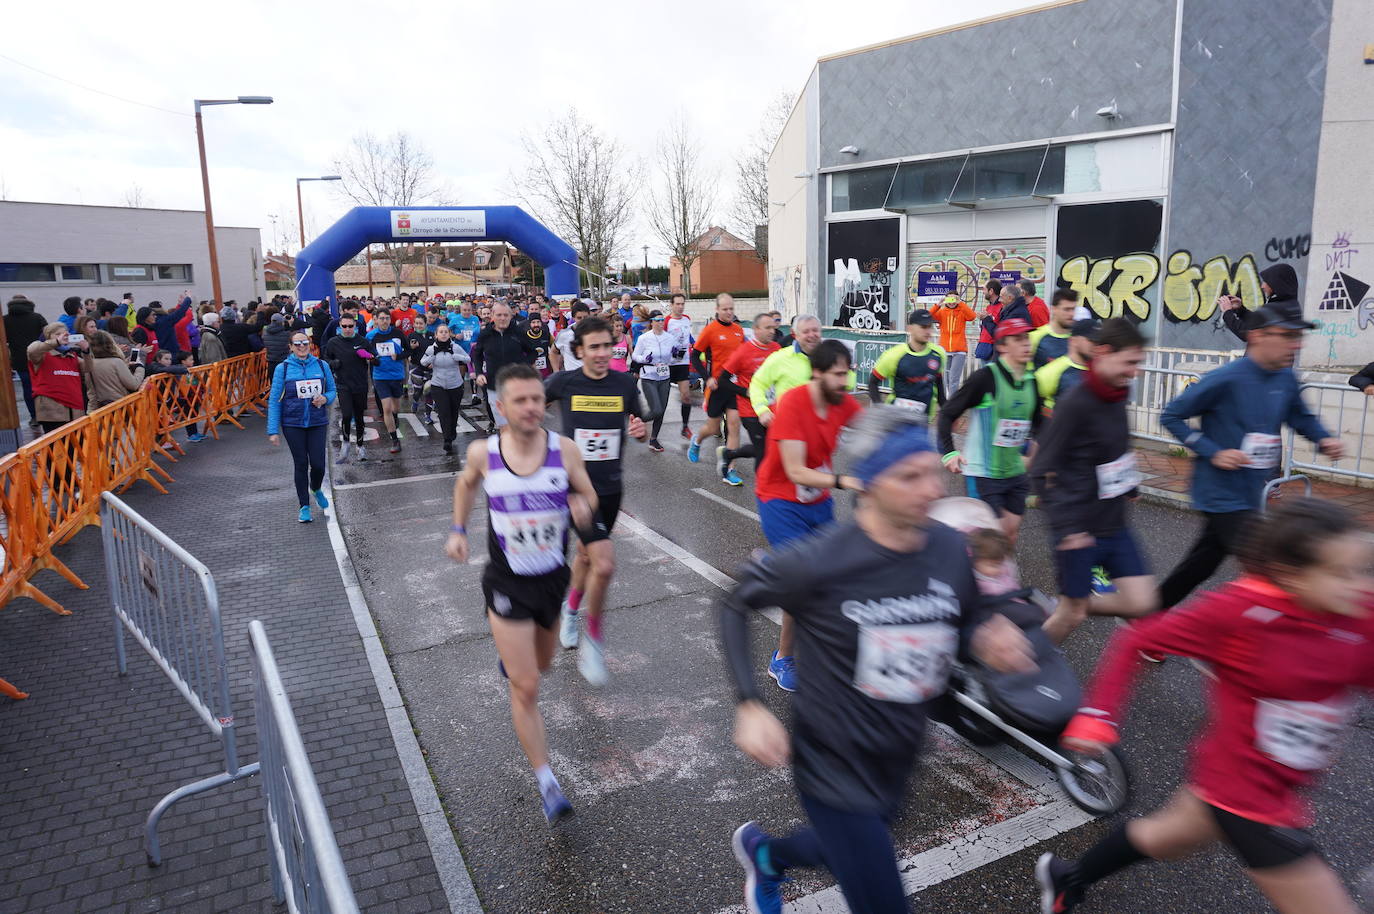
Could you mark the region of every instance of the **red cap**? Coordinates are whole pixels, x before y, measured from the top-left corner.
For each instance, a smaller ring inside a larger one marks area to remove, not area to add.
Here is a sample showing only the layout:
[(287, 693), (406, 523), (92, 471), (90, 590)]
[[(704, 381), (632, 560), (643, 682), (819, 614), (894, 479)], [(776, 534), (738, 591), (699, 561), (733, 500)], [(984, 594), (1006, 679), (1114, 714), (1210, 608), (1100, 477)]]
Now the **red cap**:
[(998, 324), (995, 333), (995, 340), (999, 341), (1009, 336), (1026, 335), (1031, 333), (1032, 329), (1031, 325), (1025, 321), (1019, 318), (1012, 318)]

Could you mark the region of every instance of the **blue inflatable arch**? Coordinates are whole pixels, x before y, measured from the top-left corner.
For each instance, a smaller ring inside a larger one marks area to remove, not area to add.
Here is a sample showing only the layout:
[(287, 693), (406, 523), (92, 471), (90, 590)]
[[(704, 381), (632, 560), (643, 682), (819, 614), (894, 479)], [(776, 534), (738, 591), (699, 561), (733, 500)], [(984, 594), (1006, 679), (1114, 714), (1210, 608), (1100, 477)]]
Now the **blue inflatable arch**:
[(338, 301), (333, 272), (371, 243), (508, 241), (540, 263), (544, 270), (546, 292), (551, 296), (574, 297), (579, 291), (576, 250), (517, 206), (470, 207), (359, 207), (352, 209), (299, 253), (295, 262), (298, 297), (301, 302), (328, 300), (337, 317)]

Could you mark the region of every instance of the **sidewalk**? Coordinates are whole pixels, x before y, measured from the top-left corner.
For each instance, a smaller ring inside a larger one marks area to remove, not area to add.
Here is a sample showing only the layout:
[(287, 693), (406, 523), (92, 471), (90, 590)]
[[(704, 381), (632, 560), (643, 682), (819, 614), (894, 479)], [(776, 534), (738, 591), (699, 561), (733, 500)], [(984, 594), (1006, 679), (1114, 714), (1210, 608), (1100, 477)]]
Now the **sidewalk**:
[[(74, 613), (63, 618), (24, 598), (0, 609), (0, 674), (32, 695), (27, 701), (0, 701), (0, 914), (186, 911), (279, 912), (271, 897), (259, 780), (255, 776), (177, 803), (159, 829), (165, 861), (155, 870), (146, 865), (142, 839), (143, 822), (156, 801), (174, 787), (224, 770), (220, 746), (144, 652), (130, 641), (129, 676), (117, 676), (99, 529), (86, 528), (57, 553), (91, 588), (80, 592), (48, 571), (36, 581)], [(166, 497), (139, 483), (123, 498), (210, 568), (219, 587), (242, 763), (257, 759), (247, 625), (255, 617), (266, 625), (360, 908), (369, 912), (435, 912), (449, 909), (349, 604), (324, 521), (298, 525), (288, 452), (266, 445), (263, 419), (249, 415), (243, 431), (224, 426), (220, 440), (185, 446), (188, 454), (169, 468), (175, 479)]]

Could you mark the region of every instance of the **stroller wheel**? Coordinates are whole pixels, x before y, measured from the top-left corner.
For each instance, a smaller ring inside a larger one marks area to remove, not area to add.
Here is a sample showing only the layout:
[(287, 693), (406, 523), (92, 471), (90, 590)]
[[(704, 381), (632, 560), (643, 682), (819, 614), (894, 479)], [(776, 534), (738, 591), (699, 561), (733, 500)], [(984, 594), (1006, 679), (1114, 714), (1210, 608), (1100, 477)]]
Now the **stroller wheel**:
[(958, 733), (975, 746), (988, 746), (999, 742), (1001, 738), (1000, 732), (992, 724), (956, 703), (951, 702), (948, 724)]
[(1070, 799), (1084, 810), (1097, 815), (1108, 815), (1116, 812), (1125, 806), (1129, 798), (1129, 774), (1122, 756), (1114, 747), (1099, 756), (1092, 756), (1064, 750), (1060, 750), (1072, 763), (1072, 767), (1059, 770), (1059, 779)]

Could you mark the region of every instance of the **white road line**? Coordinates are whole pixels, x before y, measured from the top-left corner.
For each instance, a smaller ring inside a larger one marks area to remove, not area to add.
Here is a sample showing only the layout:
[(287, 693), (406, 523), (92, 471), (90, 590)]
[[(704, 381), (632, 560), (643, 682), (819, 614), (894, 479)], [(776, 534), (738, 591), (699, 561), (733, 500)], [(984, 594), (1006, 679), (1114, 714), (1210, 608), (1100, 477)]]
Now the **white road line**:
[(758, 516), (756, 512), (748, 509), (724, 497), (701, 488), (693, 488), (691, 491), (753, 520), (757, 520)]
[(337, 484), (332, 485), (334, 490), (346, 490), (399, 484), (455, 477), (459, 471), (449, 471), (451, 472), (420, 475), (355, 483)]
[(732, 588), (738, 583), (731, 577), (650, 528), (639, 520), (622, 512), (619, 522), (622, 526), (654, 545), (661, 551), (676, 559), (719, 588), (727, 590)]

